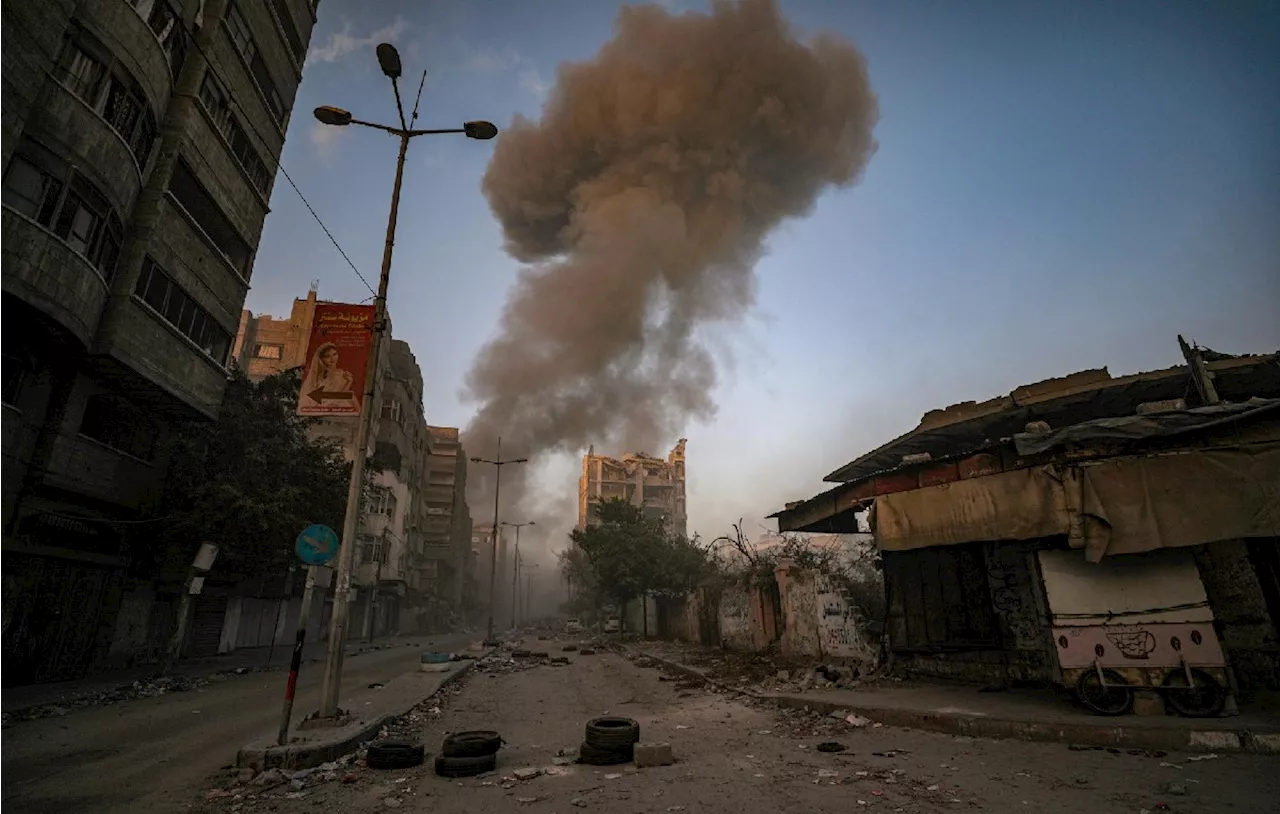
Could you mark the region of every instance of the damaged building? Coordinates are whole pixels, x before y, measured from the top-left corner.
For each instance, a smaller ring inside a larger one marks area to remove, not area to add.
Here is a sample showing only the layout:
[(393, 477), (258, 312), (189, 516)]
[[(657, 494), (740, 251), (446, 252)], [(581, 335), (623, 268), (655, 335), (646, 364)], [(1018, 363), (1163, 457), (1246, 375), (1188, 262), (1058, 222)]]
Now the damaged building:
[(617, 458), (595, 454), (593, 447), (583, 459), (583, 469), (579, 484), (579, 509), (578, 528), (584, 528), (593, 520), (600, 502), (620, 498), (642, 508), (646, 515), (662, 520), (671, 533), (685, 535), (687, 530), (685, 454), (686, 439), (680, 439), (664, 460), (641, 453), (630, 454)]
[(860, 514), (868, 518), (883, 561), (887, 607), (887, 651), (903, 673), (1005, 684), (1021, 681), (1058, 683), (1071, 688), (1098, 713), (1119, 714), (1131, 710), (1136, 699), (1189, 714), (1216, 715), (1239, 693), (1280, 687), (1280, 555), (1280, 354), (1229, 357), (1181, 343), (1187, 365), (1115, 378), (1104, 367), (1020, 387), (1005, 397), (930, 411), (915, 429), (827, 475), (838, 486), (775, 514), (781, 531), (856, 533)]

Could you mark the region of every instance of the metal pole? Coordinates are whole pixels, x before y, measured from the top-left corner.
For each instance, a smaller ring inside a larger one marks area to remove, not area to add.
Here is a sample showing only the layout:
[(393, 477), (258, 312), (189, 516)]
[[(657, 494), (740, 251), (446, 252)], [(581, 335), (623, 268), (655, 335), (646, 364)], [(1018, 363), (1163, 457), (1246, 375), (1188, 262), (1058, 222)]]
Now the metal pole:
[(370, 619), (368, 631), (367, 641), (372, 641), (376, 634), (377, 614), (377, 602), (380, 586), (381, 571), (386, 548), (387, 530), (384, 528), (377, 552), (375, 575), (375, 580), (371, 594), (369, 615)]
[(378, 374), (382, 337), (386, 327), (386, 302), (404, 168), (410, 137), (407, 132), (400, 132), (400, 145), (377, 295), (375, 299), (374, 340), (366, 375), (364, 394), (353, 452), (352, 470), (337, 565), (335, 572), (334, 601), (323, 684), (320, 718), (333, 718), (337, 716), (348, 615), (348, 600), (361, 503), (367, 448), (373, 413), (373, 404)]
[(498, 536), (500, 532), (499, 519), (499, 506), (501, 463), (501, 437), (497, 438), (497, 452), (494, 463), (495, 469), (495, 494), (492, 539), (492, 549), (490, 583), (489, 600), (486, 640), (493, 640), (497, 558), (498, 546)]
[(302, 658), (316, 579), (316, 566), (312, 565), (308, 567), (291, 661), (277, 743), (284, 746), (288, 741), (288, 732), (295, 695), (298, 675)]
[(175, 628), (172, 634), (161, 663), (158, 675), (164, 677), (179, 658), (186, 630), (187, 619), (191, 602), (191, 588), (196, 575), (195, 567), (189, 569), (187, 578), (184, 582), (176, 615)]
[(516, 627), (519, 598), (518, 589), (519, 589), (518, 578), (520, 567), (520, 556), (519, 543), (520, 529), (523, 524), (514, 525), (516, 530), (515, 553), (513, 560), (512, 598), (511, 617), (511, 627), (514, 629)]

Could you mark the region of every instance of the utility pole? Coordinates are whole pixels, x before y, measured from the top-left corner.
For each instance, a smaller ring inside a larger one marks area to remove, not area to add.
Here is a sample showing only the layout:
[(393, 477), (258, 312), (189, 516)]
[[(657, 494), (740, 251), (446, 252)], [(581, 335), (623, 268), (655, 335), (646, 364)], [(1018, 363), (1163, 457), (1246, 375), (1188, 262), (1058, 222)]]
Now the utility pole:
[(535, 525), (536, 521), (526, 521), (528, 522), (516, 524), (504, 522), (502, 525), (514, 527), (516, 531), (515, 552), (513, 567), (512, 596), (512, 616), (511, 627), (515, 629), (516, 623), (516, 615), (518, 607), (518, 598), (519, 582), (518, 578), (520, 567), (520, 552), (519, 545), (520, 529), (525, 526)]
[(370, 601), (370, 622), (367, 641), (371, 641), (376, 635), (377, 613), (377, 603), (379, 592), (382, 566), (386, 551), (387, 529), (384, 528), (378, 545), (376, 559), (375, 578)]
[(387, 321), (386, 301), (406, 156), (410, 140), (416, 136), (447, 133), (463, 133), (469, 138), (490, 139), (497, 135), (497, 128), (489, 122), (467, 122), (461, 129), (412, 130), (417, 118), (418, 103), (425, 80), (425, 71), (411, 120), (407, 124), (397, 84), (402, 72), (400, 56), (392, 45), (384, 43), (377, 46), (376, 52), (381, 69), (392, 82), (400, 124), (399, 128), (354, 119), (350, 111), (324, 105), (315, 109), (314, 116), (322, 123), (334, 126), (359, 125), (385, 131), (399, 138), (399, 149), (378, 288), (374, 302), (375, 308), (373, 330), (375, 334), (363, 389), (363, 397), (353, 452), (352, 468), (343, 527), (334, 580), (333, 606), (319, 717), (332, 719), (337, 717), (349, 609), (348, 602), (364, 480), (364, 473), (382, 341)]
[(499, 520), (500, 496), (500, 479), (502, 466), (515, 463), (528, 463), (528, 458), (522, 458), (503, 460), (501, 456), (501, 439), (499, 436), (497, 443), (495, 460), (486, 459), (474, 456), (469, 459), (474, 463), (485, 463), (495, 466), (495, 487), (493, 529), (491, 539), (491, 560), (488, 616), (486, 630), (486, 641), (493, 639), (497, 564), (498, 540), (502, 525)]

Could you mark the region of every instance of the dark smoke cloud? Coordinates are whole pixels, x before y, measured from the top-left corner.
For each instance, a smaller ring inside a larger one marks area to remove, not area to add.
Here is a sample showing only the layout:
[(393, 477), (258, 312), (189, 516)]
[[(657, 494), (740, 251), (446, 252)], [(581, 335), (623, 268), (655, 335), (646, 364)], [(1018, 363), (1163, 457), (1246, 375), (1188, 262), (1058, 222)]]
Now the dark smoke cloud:
[[(771, 0), (713, 3), (710, 13), (673, 15), (656, 6), (623, 7), (612, 38), (591, 61), (563, 64), (539, 122), (518, 117), (500, 137), (482, 187), (504, 231), (507, 252), (527, 265), (508, 296), (499, 334), (480, 351), (467, 378), (467, 394), (482, 405), (466, 434), (469, 453), (489, 455), (499, 434), (512, 454), (583, 451), (590, 443), (605, 452), (643, 451), (660, 455), (689, 420), (714, 414), (715, 361), (698, 339), (700, 325), (738, 322), (755, 302), (754, 266), (769, 232), (785, 219), (806, 215), (824, 190), (854, 183), (873, 153), (878, 108), (862, 56), (848, 43), (832, 36), (798, 40)], [(473, 475), (473, 507), (491, 504), (487, 467)], [(506, 468), (502, 492), (523, 495), (518, 473)]]

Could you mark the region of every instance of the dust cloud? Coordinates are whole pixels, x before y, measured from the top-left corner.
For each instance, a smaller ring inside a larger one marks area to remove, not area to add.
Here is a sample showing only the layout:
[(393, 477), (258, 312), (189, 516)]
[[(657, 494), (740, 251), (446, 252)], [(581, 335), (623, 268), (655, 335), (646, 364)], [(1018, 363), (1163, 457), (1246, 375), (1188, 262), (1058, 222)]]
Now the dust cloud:
[[(851, 44), (828, 34), (804, 42), (794, 34), (772, 0), (714, 1), (709, 13), (672, 14), (655, 5), (622, 7), (611, 38), (590, 61), (563, 64), (538, 122), (518, 116), (499, 138), (482, 189), (504, 231), (506, 252), (526, 265), (509, 293), (498, 334), (480, 351), (466, 379), (465, 395), (480, 405), (465, 435), (469, 454), (491, 457), (498, 435), (505, 455), (582, 454), (590, 443), (610, 454), (638, 450), (662, 456), (689, 420), (713, 416), (716, 361), (698, 336), (700, 327), (740, 322), (755, 302), (754, 265), (771, 230), (786, 219), (806, 215), (824, 190), (854, 184), (877, 147), (872, 132), (879, 115), (864, 59)], [(503, 506), (528, 505), (525, 467), (503, 467)], [(468, 476), (478, 518), (492, 502), (492, 467), (478, 466)], [(551, 491), (561, 495), (573, 488), (566, 483)]]

